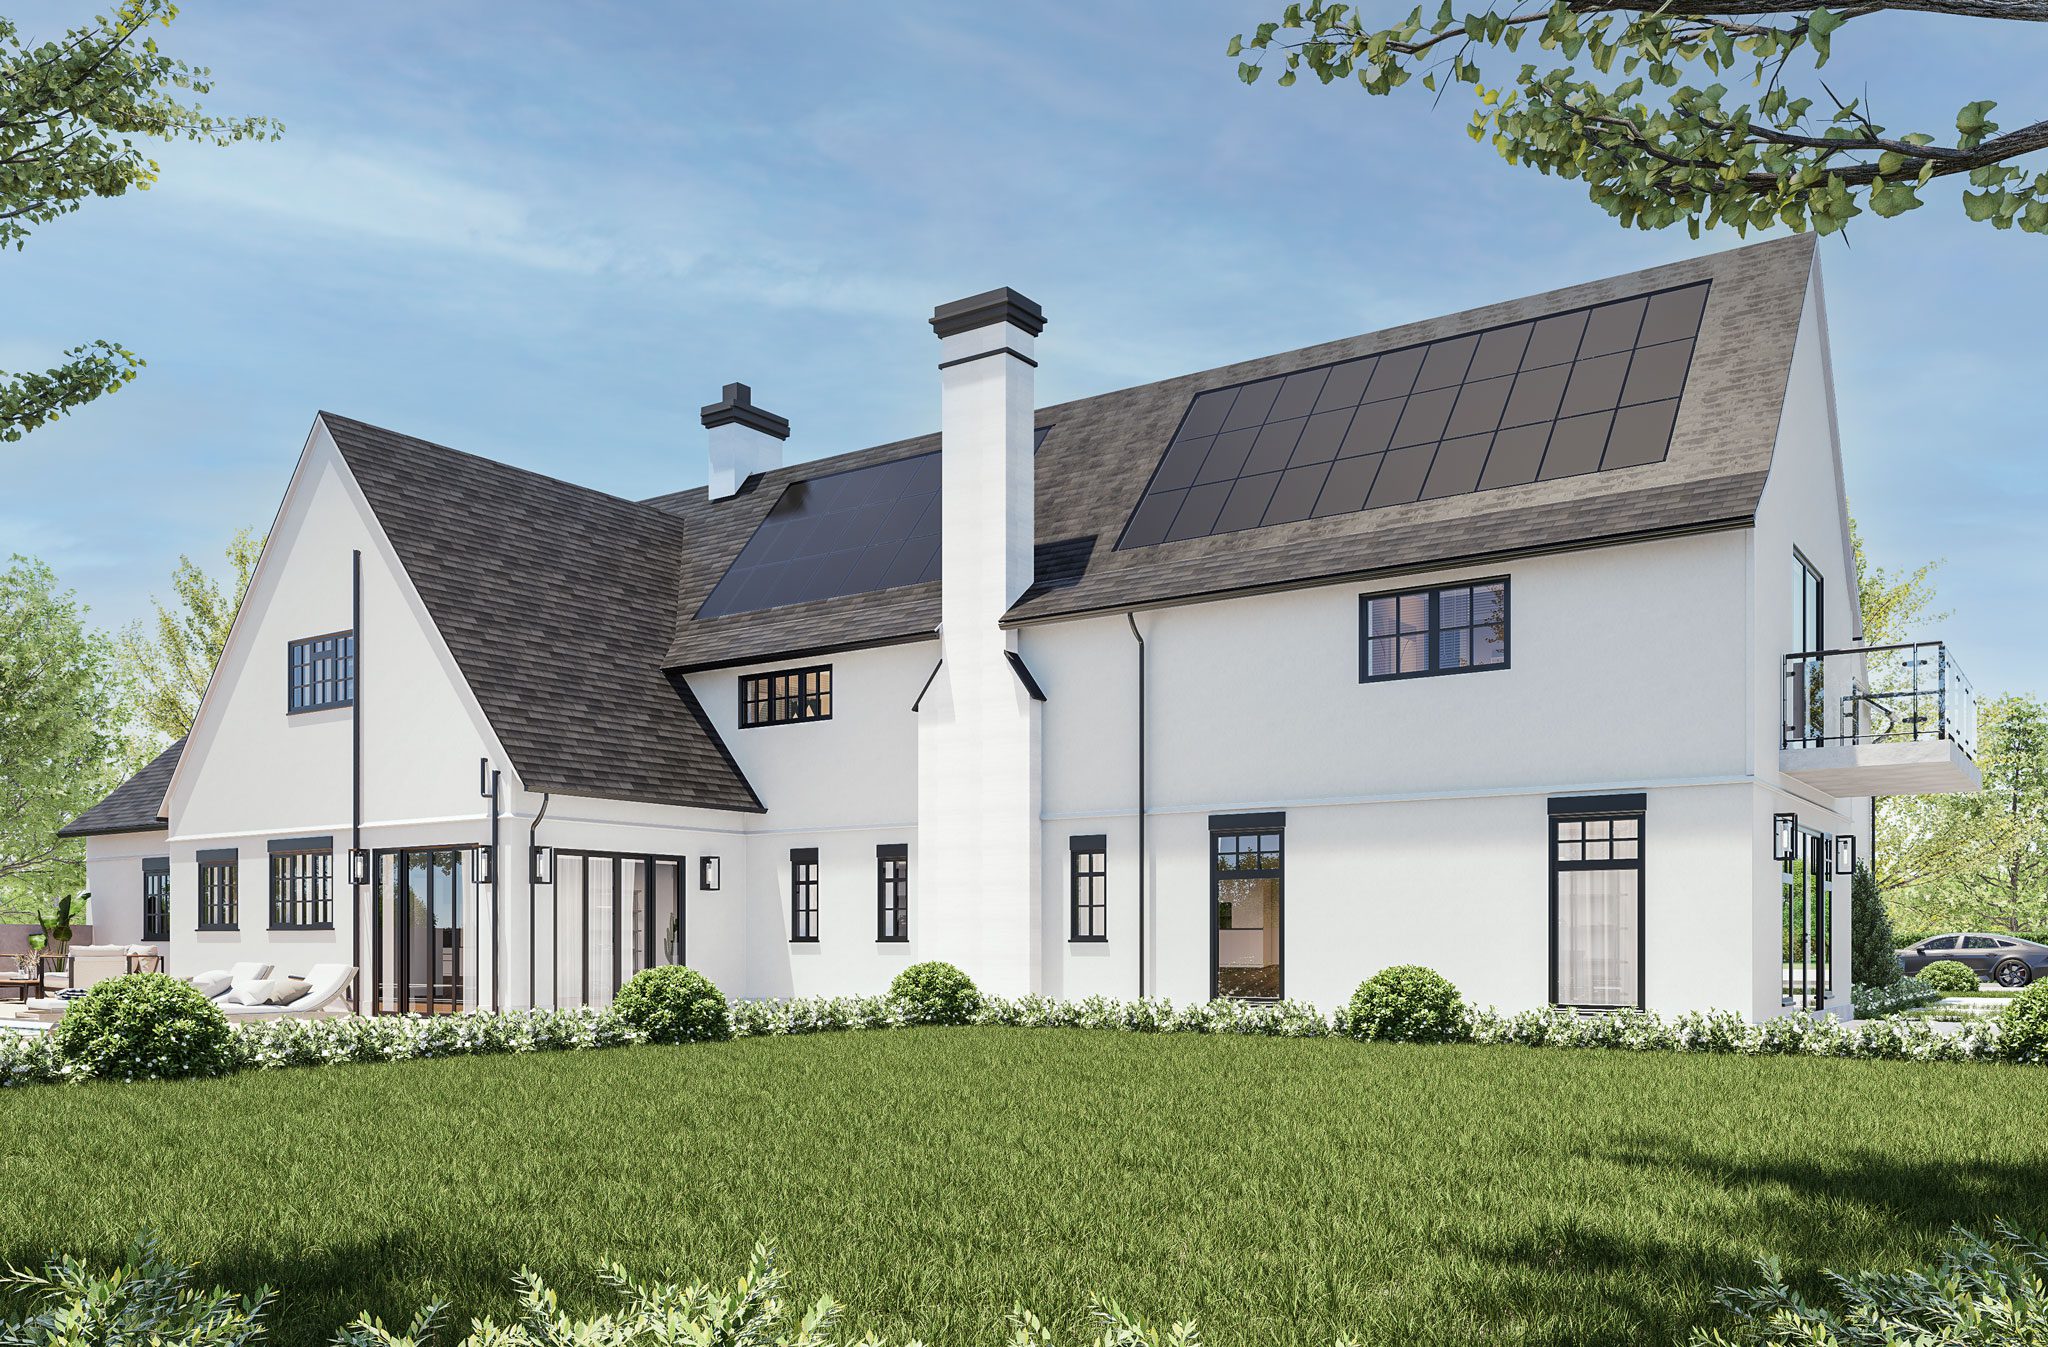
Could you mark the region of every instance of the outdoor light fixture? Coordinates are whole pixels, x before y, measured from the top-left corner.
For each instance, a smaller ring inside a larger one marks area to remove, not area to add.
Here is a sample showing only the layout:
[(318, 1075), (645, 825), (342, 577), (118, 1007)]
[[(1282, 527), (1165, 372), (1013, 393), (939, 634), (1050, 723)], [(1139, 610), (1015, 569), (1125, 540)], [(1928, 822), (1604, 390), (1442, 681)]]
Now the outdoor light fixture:
[(1774, 817), (1773, 858), (1781, 862), (1793, 860), (1796, 854), (1798, 831), (1798, 816), (1793, 813), (1776, 813)]
[(720, 857), (711, 855), (700, 856), (700, 875), (699, 886), (701, 891), (715, 891), (720, 888), (721, 870)]
[(530, 849), (530, 876), (532, 884), (551, 885), (555, 883), (555, 850), (551, 847), (540, 845), (533, 845)]
[(1856, 840), (1854, 834), (1841, 834), (1834, 839), (1834, 864), (1836, 874), (1853, 875), (1856, 864)]
[(472, 849), (472, 872), (476, 886), (493, 886), (495, 882), (495, 866), (496, 848), (491, 846), (479, 846)]
[(349, 851), (349, 865), (350, 883), (357, 886), (366, 885), (371, 882), (371, 854), (368, 849), (356, 848)]
[(492, 787), (492, 775), (489, 757), (482, 757), (479, 761), (479, 795), (483, 798), (492, 798), (494, 793)]

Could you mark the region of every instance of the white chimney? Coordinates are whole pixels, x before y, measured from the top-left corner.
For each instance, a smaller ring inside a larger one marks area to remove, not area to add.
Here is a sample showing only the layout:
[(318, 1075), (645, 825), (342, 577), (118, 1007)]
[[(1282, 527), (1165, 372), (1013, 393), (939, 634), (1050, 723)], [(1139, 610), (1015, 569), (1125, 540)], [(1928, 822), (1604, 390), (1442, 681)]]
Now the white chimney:
[(919, 855), (913, 873), (913, 910), (922, 914), (922, 935), (912, 924), (919, 957), (953, 960), (992, 993), (1015, 996), (1038, 990), (1041, 981), (1039, 707), (1024, 679), (1018, 634), (999, 625), (1004, 614), (1032, 583), (1034, 564), (1034, 488), (1035, 340), (1046, 322), (1038, 304), (1007, 288), (937, 307), (930, 322), (941, 343), (942, 508), (940, 670), (919, 711)]
[(736, 495), (750, 476), (782, 467), (782, 448), (790, 429), (788, 420), (752, 405), (750, 387), (742, 383), (725, 384), (721, 401), (701, 407), (701, 423), (708, 430), (709, 452), (708, 496), (713, 501)]

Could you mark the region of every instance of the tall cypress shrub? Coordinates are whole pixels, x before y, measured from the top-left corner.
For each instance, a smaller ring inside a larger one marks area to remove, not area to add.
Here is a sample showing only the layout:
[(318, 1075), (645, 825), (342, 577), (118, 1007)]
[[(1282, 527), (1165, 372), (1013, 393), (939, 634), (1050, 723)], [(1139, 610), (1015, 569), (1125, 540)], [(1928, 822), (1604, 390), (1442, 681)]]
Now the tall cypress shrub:
[(1851, 887), (1851, 972), (1853, 984), (1871, 987), (1890, 987), (1903, 977), (1903, 970), (1896, 951), (1895, 937), (1887, 908), (1868, 865), (1857, 865)]

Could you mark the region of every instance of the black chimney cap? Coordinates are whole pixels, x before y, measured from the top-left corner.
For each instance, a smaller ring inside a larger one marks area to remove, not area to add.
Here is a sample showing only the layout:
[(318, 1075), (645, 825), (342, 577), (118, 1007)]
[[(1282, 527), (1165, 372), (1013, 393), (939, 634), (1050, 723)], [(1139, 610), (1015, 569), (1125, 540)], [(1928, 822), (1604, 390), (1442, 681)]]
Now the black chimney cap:
[(1044, 312), (1037, 303), (1017, 291), (1004, 287), (941, 305), (935, 309), (930, 322), (936, 335), (942, 338), (1003, 322), (1014, 324), (1032, 337), (1039, 335), (1045, 325)]
[(701, 407), (701, 423), (707, 429), (726, 424), (742, 424), (780, 440), (787, 440), (791, 427), (787, 419), (757, 407), (751, 402), (751, 390), (748, 385), (736, 382), (724, 385), (722, 400)]

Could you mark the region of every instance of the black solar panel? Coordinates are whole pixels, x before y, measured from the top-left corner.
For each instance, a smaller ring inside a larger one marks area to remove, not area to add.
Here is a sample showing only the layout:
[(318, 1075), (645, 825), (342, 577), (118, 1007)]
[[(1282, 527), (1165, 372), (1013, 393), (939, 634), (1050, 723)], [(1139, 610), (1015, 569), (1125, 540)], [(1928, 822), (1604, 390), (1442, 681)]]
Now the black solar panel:
[(698, 611), (697, 618), (707, 618), (888, 589), (940, 578), (940, 454), (932, 453), (790, 483)]
[(1116, 546), (1134, 548), (1664, 460), (1709, 288), (1701, 283), (1197, 394)]

